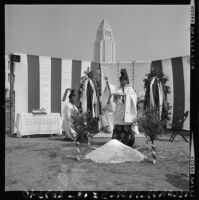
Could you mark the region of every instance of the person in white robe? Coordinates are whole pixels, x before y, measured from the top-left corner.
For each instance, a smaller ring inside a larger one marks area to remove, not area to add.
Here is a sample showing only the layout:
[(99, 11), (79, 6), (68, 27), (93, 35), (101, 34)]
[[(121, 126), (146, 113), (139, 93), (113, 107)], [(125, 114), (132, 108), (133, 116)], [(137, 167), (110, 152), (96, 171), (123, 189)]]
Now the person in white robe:
[(113, 112), (114, 114), (114, 123), (113, 134), (112, 139), (116, 139), (120, 141), (124, 144), (129, 146), (132, 147), (135, 141), (135, 134), (136, 134), (132, 127), (137, 118), (137, 95), (134, 90), (129, 83), (128, 74), (127, 75), (126, 69), (121, 69), (120, 83), (120, 87), (114, 91), (111, 91), (111, 89), (109, 86), (109, 95), (108, 99), (106, 103), (106, 109)]

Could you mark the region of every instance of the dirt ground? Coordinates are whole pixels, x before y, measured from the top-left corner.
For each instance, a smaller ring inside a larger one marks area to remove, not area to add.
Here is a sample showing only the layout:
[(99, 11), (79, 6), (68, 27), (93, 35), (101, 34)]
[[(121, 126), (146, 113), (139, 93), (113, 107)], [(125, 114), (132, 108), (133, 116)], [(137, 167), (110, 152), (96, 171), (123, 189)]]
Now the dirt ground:
[[(77, 154), (75, 146), (73, 142), (67, 142), (64, 140), (64, 136), (41, 137), (19, 138), (12, 136), (6, 135), (5, 142), (5, 191), (41, 190), (45, 191), (50, 190), (63, 191), (150, 191), (154, 190), (159, 191), (165, 191), (172, 190), (174, 191), (189, 190), (189, 144), (187, 143), (179, 136), (172, 142), (168, 141), (170, 135), (161, 136), (156, 142), (157, 156), (157, 164), (145, 163), (128, 162), (117, 164), (107, 164), (97, 163), (87, 160), (78, 161), (75, 159)], [(93, 150), (88, 148), (86, 144), (82, 144), (81, 149), (83, 155)], [(100, 141), (93, 141), (93, 145), (97, 147), (109, 140), (105, 139)], [(141, 150), (144, 154), (151, 158), (151, 150)], [(139, 142), (136, 142), (134, 148), (140, 147)]]

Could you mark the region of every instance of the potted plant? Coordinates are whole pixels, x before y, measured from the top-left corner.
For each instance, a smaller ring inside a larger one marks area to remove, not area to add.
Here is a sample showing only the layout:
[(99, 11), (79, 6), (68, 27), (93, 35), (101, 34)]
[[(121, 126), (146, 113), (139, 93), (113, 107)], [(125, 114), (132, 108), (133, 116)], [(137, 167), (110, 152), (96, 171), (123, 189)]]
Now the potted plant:
[(148, 108), (144, 110), (142, 114), (138, 119), (138, 123), (143, 129), (147, 138), (149, 138), (151, 143), (152, 153), (153, 164), (156, 164), (156, 150), (154, 141), (155, 141), (158, 135), (163, 133), (164, 131), (164, 127), (166, 123), (166, 120), (161, 120), (159, 116), (159, 110), (158, 108), (154, 108), (148, 107)]

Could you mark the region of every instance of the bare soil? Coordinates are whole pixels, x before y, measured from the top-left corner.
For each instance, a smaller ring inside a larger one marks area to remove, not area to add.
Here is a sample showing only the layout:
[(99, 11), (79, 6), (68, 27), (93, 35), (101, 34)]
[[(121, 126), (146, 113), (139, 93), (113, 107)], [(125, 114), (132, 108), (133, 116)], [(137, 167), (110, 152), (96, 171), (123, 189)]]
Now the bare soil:
[[(51, 190), (62, 191), (130, 191), (165, 191), (172, 190), (174, 191), (189, 190), (189, 145), (179, 136), (172, 142), (168, 142), (170, 134), (162, 136), (155, 142), (157, 151), (157, 164), (145, 163), (128, 162), (117, 164), (109, 164), (95, 163), (91, 161), (82, 159), (79, 162), (76, 158), (77, 154), (74, 142), (66, 142), (63, 136), (42, 137), (20, 138), (13, 136), (6, 135), (5, 142), (5, 191), (28, 191), (32, 190), (45, 191)], [(82, 156), (93, 150), (83, 143), (81, 146)], [(99, 141), (93, 141), (92, 144), (98, 147), (110, 139), (106, 139)], [(142, 148), (142, 152), (151, 159), (151, 153), (150, 149)], [(139, 147), (143, 144), (135, 141), (135, 148)], [(188, 135), (186, 138), (189, 139)]]

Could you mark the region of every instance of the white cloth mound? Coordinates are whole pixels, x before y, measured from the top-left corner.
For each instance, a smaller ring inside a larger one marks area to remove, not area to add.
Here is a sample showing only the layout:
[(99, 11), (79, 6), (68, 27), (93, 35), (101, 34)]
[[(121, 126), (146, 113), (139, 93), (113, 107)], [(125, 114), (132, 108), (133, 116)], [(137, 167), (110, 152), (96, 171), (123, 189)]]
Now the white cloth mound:
[(115, 139), (112, 139), (112, 140), (108, 142), (99, 148), (89, 153), (85, 156), (85, 159), (90, 159), (95, 162), (104, 163), (119, 163), (129, 161), (139, 162), (143, 160), (146, 156), (135, 149), (132, 148), (126, 145)]

